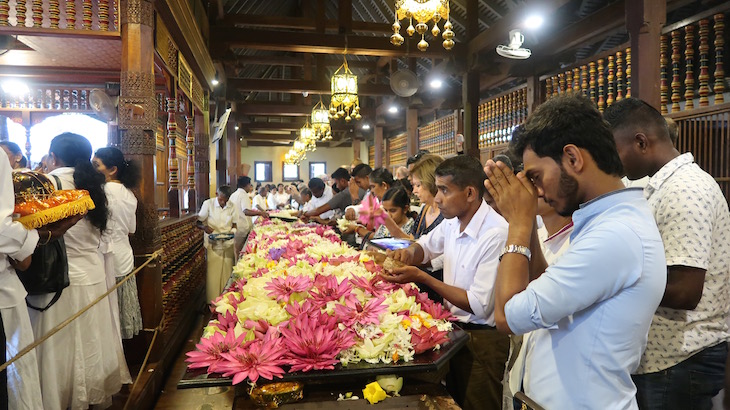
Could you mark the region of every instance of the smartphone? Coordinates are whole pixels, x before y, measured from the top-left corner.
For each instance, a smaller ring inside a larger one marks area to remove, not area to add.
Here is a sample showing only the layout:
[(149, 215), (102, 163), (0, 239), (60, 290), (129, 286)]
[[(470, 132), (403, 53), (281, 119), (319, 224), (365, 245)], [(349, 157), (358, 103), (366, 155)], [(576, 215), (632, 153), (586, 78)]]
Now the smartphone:
[(408, 247), (414, 242), (413, 240), (397, 238), (382, 238), (378, 239), (374, 239), (369, 241), (369, 243), (378, 248), (384, 250), (392, 250), (403, 249)]

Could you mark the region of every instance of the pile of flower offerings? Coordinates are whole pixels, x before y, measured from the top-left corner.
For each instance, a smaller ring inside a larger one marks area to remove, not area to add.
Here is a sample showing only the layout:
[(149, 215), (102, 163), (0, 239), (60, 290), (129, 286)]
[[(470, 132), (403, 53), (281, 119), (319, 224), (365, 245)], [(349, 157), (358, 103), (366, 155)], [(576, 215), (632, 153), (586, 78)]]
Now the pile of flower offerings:
[(219, 297), (212, 301), (211, 310), (218, 316), (209, 322), (195, 351), (187, 352), (189, 368), (205, 368), (209, 374), (216, 373), (231, 378), (234, 385), (246, 380), (253, 384), (260, 378), (271, 380), (285, 373), (332, 369), (340, 362), (343, 366), (360, 362), (393, 364), (412, 361), (415, 354), (437, 349), (449, 340), (448, 334), (452, 328), (450, 312), (440, 304), (432, 301), (412, 284), (400, 285), (386, 282), (378, 275), (383, 269), (368, 254), (357, 251), (344, 244), (330, 227), (267, 220), (259, 223), (249, 237), (245, 252), (234, 269), (235, 282)]

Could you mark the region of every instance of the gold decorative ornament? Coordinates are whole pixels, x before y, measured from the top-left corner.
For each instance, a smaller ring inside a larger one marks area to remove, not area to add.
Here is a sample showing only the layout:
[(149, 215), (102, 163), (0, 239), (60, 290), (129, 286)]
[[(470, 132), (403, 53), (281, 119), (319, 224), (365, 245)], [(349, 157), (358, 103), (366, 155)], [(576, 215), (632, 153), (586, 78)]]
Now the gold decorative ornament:
[[(428, 30), (428, 23), (433, 21), (433, 25), (431, 33), (435, 39), (440, 33), (444, 40), (442, 44), (445, 49), (449, 50), (453, 48), (454, 44), (454, 37), (453, 26), (449, 19), (450, 8), (448, 0), (395, 0), (395, 22), (392, 27), (394, 33), (390, 38), (391, 43), (397, 46), (403, 45), (404, 39), (400, 32), (401, 25), (399, 21), (408, 18), (410, 23), (406, 31), (409, 36), (413, 36), (416, 32), (422, 36), (417, 46), (420, 51), (426, 51), (429, 45), (425, 39), (425, 35)], [(439, 29), (438, 24), (442, 19), (445, 20), (443, 32)], [(415, 18), (416, 26), (414, 27), (413, 22)]]
[(357, 76), (352, 73), (348, 66), (346, 57), (343, 64), (333, 75), (331, 79), (331, 100), (329, 113), (333, 119), (345, 118), (348, 123), (354, 118), (357, 120), (361, 119), (359, 104)]
[(332, 139), (331, 126), (330, 127), (329, 110), (324, 105), (320, 97), (320, 101), (313, 107), (311, 117), (313, 131), (314, 130), (316, 138), (323, 141)]

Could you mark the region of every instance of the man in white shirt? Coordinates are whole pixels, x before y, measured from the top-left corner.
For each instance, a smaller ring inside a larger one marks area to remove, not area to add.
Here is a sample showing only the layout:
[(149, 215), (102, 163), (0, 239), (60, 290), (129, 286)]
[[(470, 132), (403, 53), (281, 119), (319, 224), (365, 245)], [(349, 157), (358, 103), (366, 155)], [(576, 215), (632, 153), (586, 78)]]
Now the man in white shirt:
[[(483, 200), (485, 174), (479, 161), (471, 156), (457, 156), (446, 160), (435, 169), (437, 193), (435, 201), (445, 219), (433, 230), (408, 248), (393, 252), (392, 257), (410, 266), (398, 268), (382, 276), (387, 280), (399, 283), (418, 282), (428, 286), (444, 298), (444, 304), (458, 320), (457, 324), (471, 334), (466, 348), (461, 350), (450, 363), (450, 370), (447, 376), (447, 388), (458, 404), (467, 409), (501, 409), (503, 373), (509, 350), (509, 338), (495, 330), (493, 293), (499, 253), (506, 241), (507, 222)], [(414, 266), (426, 264), (440, 255), (444, 255), (443, 266), (443, 282)]]
[(637, 400), (641, 409), (668, 409), (711, 408), (711, 399), (723, 388), (724, 364), (726, 360), (728, 332), (727, 320), (730, 309), (729, 285), (730, 281), (730, 214), (727, 201), (715, 180), (695, 163), (691, 153), (680, 154), (675, 147), (664, 119), (658, 111), (641, 100), (630, 98), (615, 103), (605, 111), (604, 117), (610, 124), (627, 176), (631, 179), (651, 176), (644, 191), (664, 244), (667, 267), (667, 283), (662, 300), (653, 320), (646, 349), (634, 377), (638, 389)]
[(233, 205), (237, 215), (236, 223), (237, 227), (236, 235), (234, 241), (235, 257), (238, 258), (244, 243), (252, 227), (252, 223), (251, 216), (246, 215), (246, 210), (252, 210), (252, 201), (249, 193), (254, 189), (249, 176), (240, 176), (237, 181), (237, 190), (231, 196), (229, 200)]
[[(323, 180), (319, 178), (312, 178), (309, 182), (308, 186), (312, 194), (312, 199), (308, 202), (311, 209), (315, 209), (327, 203), (332, 199), (334, 195), (331, 187), (325, 184)], [(330, 219), (334, 215), (334, 211), (330, 210), (319, 215), (319, 217), (324, 220)]]
[(267, 208), (268, 209), (266, 197), (267, 197), (268, 189), (265, 185), (259, 188), (258, 193), (254, 197), (252, 203), (252, 207), (251, 212), (246, 212), (247, 215), (252, 216), (252, 227), (254, 223), (255, 223), (259, 216), (263, 216), (264, 218), (268, 218)]
[(234, 260), (234, 239), (210, 239), (209, 234), (235, 234), (236, 230), (237, 213), (229, 199), (232, 193), (230, 186), (219, 186), (216, 198), (211, 198), (203, 202), (199, 213), (197, 226), (205, 231), (204, 242), (207, 252), (206, 295), (208, 302), (220, 295), (231, 274)]

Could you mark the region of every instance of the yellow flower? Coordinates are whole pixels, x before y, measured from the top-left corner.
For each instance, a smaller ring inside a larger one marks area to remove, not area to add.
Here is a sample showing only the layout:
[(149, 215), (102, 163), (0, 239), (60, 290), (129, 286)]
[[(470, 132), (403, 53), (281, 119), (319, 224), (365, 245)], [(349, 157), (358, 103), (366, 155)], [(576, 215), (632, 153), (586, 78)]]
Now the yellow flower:
[(370, 402), (370, 404), (374, 404), (385, 399), (386, 397), (386, 393), (378, 383), (379, 382), (373, 382), (366, 385), (365, 389), (362, 390), (364, 398)]

